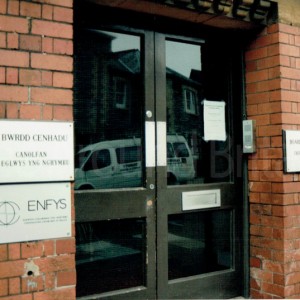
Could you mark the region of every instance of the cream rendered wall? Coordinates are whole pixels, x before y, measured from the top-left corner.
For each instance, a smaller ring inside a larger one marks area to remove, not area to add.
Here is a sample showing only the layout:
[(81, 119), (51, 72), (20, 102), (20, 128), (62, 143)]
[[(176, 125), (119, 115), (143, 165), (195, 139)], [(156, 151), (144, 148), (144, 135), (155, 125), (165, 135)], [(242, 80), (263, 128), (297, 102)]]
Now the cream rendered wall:
[(279, 23), (282, 23), (291, 25), (296, 26), (300, 26), (300, 1), (298, 0), (277, 0), (278, 4), (279, 16)]

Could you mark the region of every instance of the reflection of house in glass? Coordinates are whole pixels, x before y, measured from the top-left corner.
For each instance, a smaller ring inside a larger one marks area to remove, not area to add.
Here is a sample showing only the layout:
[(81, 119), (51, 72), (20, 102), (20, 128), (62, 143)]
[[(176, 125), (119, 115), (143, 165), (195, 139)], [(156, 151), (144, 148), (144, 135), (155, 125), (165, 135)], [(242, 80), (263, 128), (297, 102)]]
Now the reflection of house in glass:
[[(111, 49), (111, 44), (114, 37), (103, 32), (99, 31), (86, 31), (82, 33), (85, 39), (85, 43), (80, 43), (81, 47), (76, 54), (75, 59), (79, 76), (74, 79), (79, 81), (75, 90), (76, 104), (74, 111), (75, 115), (75, 120), (83, 124), (77, 129), (81, 145), (85, 145), (105, 140), (127, 138), (141, 135), (140, 128), (144, 95), (142, 90), (143, 82), (141, 75), (140, 60), (139, 50), (122, 51), (113, 53)], [(124, 128), (126, 128), (126, 136), (124, 136)]]
[[(131, 49), (112, 53), (112, 42), (116, 38), (106, 32), (89, 30), (82, 33), (85, 43), (80, 43), (75, 56), (76, 70), (80, 73), (80, 77), (75, 75), (76, 84), (75, 97), (75, 120), (82, 125), (76, 127), (81, 146), (105, 140), (121, 139), (142, 136), (141, 127), (144, 108), (144, 81), (141, 63), (141, 53), (139, 49)], [(202, 131), (203, 122), (199, 122), (202, 94), (199, 80), (201, 71), (192, 70), (190, 79), (169, 68), (166, 69), (167, 82), (166, 92), (167, 96), (167, 128), (169, 134), (177, 134), (185, 136), (191, 148), (194, 155), (199, 155), (199, 144), (201, 140), (199, 135)]]
[[(201, 145), (202, 139), (200, 135), (203, 131), (202, 112), (201, 110), (202, 88), (199, 80), (201, 75), (201, 71), (191, 70), (190, 79), (169, 68), (167, 68), (167, 86), (166, 90), (167, 98), (167, 126), (168, 134), (179, 134), (184, 135), (188, 143), (195, 158), (194, 164), (197, 169), (201, 155)], [(198, 175), (201, 170), (196, 170)]]

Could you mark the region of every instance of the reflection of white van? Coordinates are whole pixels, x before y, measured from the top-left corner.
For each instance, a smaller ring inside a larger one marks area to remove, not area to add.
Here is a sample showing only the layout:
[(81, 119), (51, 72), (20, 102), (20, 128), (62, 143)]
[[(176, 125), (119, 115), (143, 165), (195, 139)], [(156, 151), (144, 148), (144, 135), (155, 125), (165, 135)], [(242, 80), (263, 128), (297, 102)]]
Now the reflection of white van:
[[(142, 154), (141, 139), (130, 139), (105, 141), (89, 145), (82, 149), (76, 154), (75, 161), (75, 189), (98, 189), (111, 188), (134, 187), (142, 186)], [(194, 178), (195, 173), (192, 154), (184, 137), (177, 135), (167, 135), (167, 164), (168, 180), (170, 184), (181, 183)]]

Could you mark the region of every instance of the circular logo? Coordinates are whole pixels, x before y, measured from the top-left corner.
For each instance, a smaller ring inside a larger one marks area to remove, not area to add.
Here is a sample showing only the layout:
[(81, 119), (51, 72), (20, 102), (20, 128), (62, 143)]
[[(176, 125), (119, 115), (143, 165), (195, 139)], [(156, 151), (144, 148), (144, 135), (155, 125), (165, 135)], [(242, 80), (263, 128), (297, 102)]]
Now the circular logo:
[(18, 205), (14, 202), (10, 201), (3, 201), (5, 202), (0, 202), (0, 226), (5, 226), (12, 225), (18, 222), (19, 218), (18, 212), (20, 209)]

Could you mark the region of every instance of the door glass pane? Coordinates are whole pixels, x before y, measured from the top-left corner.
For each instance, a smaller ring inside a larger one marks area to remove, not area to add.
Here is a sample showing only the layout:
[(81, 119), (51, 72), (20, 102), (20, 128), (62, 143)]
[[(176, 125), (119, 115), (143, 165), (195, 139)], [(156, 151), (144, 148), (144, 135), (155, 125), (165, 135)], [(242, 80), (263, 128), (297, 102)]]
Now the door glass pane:
[(232, 267), (232, 212), (228, 210), (222, 211), (210, 211), (169, 215), (168, 220), (168, 250), (169, 280), (206, 273), (228, 269)]
[(130, 187), (138, 187), (143, 185), (143, 170), (144, 160), (142, 135), (143, 137), (143, 121), (142, 117), (144, 98), (144, 83), (141, 59), (141, 40), (140, 36), (91, 29), (87, 29), (78, 34), (75, 58), (75, 67), (74, 112), (76, 143), (75, 172), (75, 189), (106, 189)]
[(134, 219), (94, 222), (76, 223), (76, 237), (77, 241), (76, 256), (77, 284), (77, 296), (79, 297), (127, 288), (145, 285), (145, 219)]
[[(229, 152), (228, 121), (226, 111), (226, 105), (227, 99), (225, 79), (220, 76), (221, 72), (215, 77), (221, 79), (214, 81), (214, 89), (211, 89), (211, 84), (207, 84), (206, 78), (211, 82), (212, 63), (214, 60), (209, 51), (204, 51), (205, 45), (166, 40), (166, 78), (167, 130), (168, 137), (167, 154), (167, 168), (168, 184), (206, 183), (224, 181), (228, 181), (230, 178), (232, 166), (230, 166)], [(205, 111), (203, 106), (211, 102), (214, 107), (217, 103), (218, 109), (218, 114), (215, 114), (216, 122), (208, 122), (209, 118), (204, 118)], [(218, 136), (210, 135), (203, 136), (205, 132), (212, 132), (217, 129)], [(205, 59), (205, 63), (201, 62)]]

